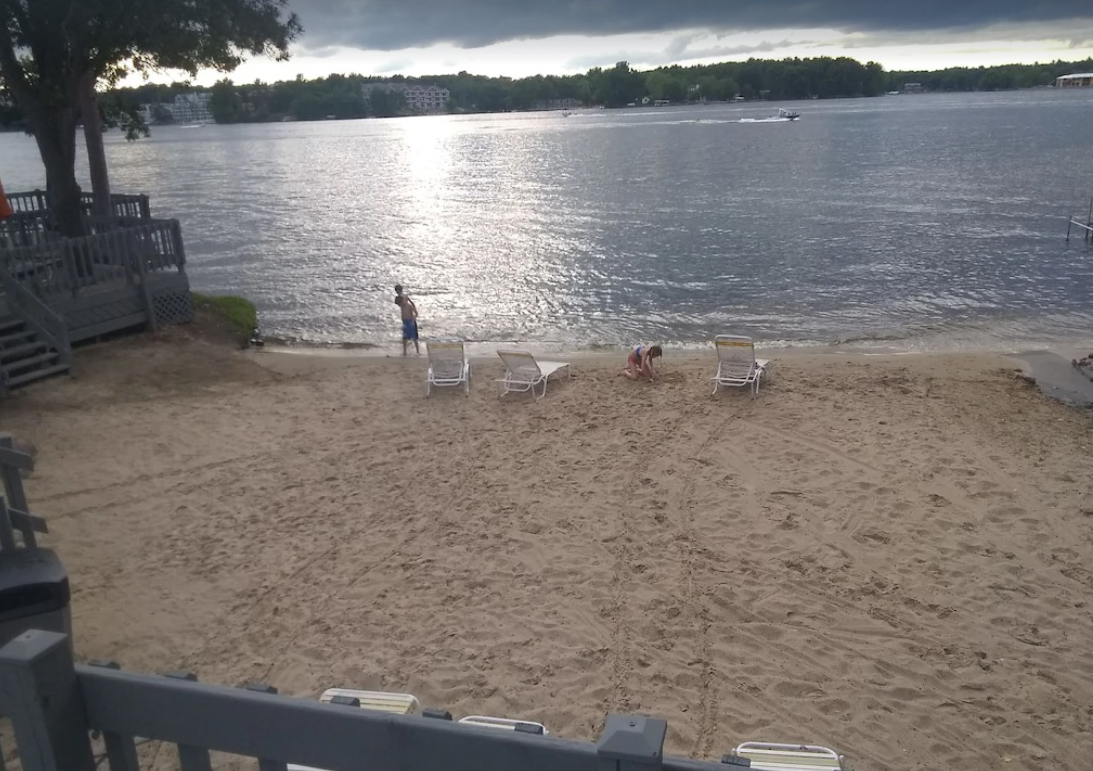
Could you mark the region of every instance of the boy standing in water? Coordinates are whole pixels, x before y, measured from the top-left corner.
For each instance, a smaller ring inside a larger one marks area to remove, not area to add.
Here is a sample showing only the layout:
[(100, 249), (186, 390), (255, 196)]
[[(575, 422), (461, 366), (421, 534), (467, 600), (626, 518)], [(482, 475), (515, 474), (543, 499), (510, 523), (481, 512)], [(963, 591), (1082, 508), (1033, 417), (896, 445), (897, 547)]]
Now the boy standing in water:
[(402, 354), (406, 356), (408, 342), (413, 341), (416, 353), (420, 354), (418, 339), (417, 318), (417, 311), (416, 306), (408, 296), (403, 294), (403, 289), (402, 285), (395, 285), (396, 296), (394, 302), (400, 308), (402, 324)]

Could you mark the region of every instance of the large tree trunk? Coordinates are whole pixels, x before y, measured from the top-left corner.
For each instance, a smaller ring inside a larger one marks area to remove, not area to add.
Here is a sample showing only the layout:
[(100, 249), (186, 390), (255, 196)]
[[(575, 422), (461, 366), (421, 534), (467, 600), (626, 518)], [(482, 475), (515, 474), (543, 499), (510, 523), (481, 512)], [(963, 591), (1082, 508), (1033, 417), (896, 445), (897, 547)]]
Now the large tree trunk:
[(53, 223), (64, 237), (80, 237), (85, 234), (82, 215), (81, 191), (75, 176), (76, 134), (76, 111), (72, 109), (53, 110), (32, 123), (32, 128), (46, 172), (47, 188), (47, 198)]
[(98, 107), (94, 76), (88, 72), (80, 81), (80, 107), (88, 158), (93, 197), (92, 211), (97, 217), (111, 218), (113, 214), (110, 198), (111, 194), (103, 140), (102, 124)]

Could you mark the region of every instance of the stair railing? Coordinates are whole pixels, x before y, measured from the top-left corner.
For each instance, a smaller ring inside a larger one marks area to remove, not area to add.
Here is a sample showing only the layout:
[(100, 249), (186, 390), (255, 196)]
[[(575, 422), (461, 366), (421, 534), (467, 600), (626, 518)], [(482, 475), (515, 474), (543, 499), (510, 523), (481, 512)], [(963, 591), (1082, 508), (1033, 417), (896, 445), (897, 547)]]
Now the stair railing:
[[(6, 296), (10, 311), (42, 339), (50, 344), (58, 352), (58, 361), (68, 367), (72, 367), (72, 351), (67, 326), (62, 316), (50, 308), (27, 287), (10, 273), (5, 265), (0, 264), (0, 283)], [(0, 371), (0, 390), (6, 391), (6, 378)]]

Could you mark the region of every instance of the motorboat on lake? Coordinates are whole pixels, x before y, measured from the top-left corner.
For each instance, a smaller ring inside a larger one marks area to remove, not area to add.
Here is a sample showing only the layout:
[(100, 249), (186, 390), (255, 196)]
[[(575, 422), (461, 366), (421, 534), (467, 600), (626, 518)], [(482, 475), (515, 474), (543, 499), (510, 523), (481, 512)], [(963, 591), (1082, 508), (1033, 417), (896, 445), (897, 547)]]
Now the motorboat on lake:
[(739, 123), (778, 123), (791, 122), (797, 120), (801, 115), (796, 111), (783, 108), (779, 108), (777, 114), (764, 118), (744, 118), (740, 119)]

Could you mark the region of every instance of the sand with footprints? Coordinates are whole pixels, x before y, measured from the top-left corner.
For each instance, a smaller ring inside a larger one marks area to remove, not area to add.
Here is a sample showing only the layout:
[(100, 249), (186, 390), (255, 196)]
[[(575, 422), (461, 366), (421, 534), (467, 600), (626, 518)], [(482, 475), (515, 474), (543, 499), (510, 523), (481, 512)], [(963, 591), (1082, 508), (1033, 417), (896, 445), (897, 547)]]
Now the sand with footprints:
[[(669, 720), (668, 751), (716, 760), (742, 740), (805, 741), (835, 747), (862, 771), (951, 767), (972, 771), (1033, 767), (1085, 771), (1093, 744), (1093, 470), (1093, 425), (1088, 416), (1050, 402), (1013, 376), (1014, 362), (991, 356), (774, 355), (769, 382), (754, 401), (745, 393), (708, 394), (713, 356), (666, 357), (658, 384), (631, 383), (617, 376), (619, 360), (590, 356), (574, 358), (574, 376), (536, 403), (525, 397), (497, 398), (498, 361), (477, 361), (473, 393), (424, 397), (424, 361), (412, 357), (343, 359), (245, 355), (195, 340), (150, 347), (138, 340), (85, 352), (80, 378), (42, 384), (2, 406), (3, 426), (36, 446), (38, 470), (27, 480), (28, 494), (72, 576), (75, 641), (80, 657), (113, 659), (137, 671), (195, 670), (203, 681), (234, 685), (260, 680), (310, 699), (331, 686), (407, 691), (458, 716), (473, 713), (537, 719), (559, 736), (594, 739), (608, 712), (641, 712)], [(164, 751), (153, 766), (167, 769), (175, 756)]]

